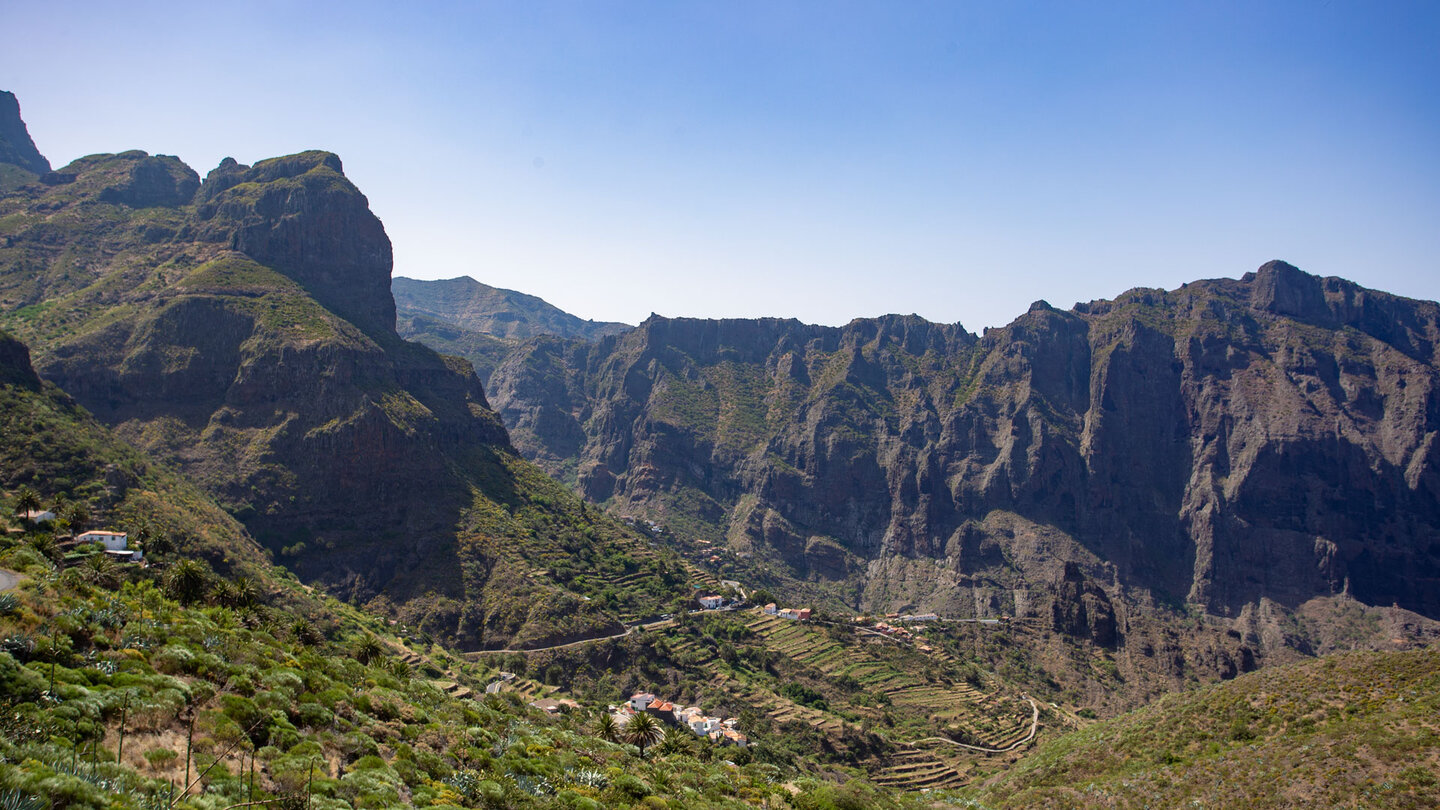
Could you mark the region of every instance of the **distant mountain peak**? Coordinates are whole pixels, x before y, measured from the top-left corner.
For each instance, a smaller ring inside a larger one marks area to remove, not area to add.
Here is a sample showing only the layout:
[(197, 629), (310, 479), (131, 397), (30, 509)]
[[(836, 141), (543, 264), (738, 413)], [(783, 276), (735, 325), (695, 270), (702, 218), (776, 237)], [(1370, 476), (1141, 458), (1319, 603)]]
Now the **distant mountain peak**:
[(8, 91), (0, 91), (0, 163), (7, 163), (18, 166), (38, 175), (42, 175), (50, 171), (50, 163), (37, 149), (20, 114), (20, 109), (18, 101), (14, 94)]
[[(391, 281), (395, 302), (402, 318), (422, 316), (470, 331), (503, 339), (521, 340), (540, 335), (550, 335), (565, 338), (579, 338), (589, 341), (630, 330), (629, 324), (585, 320), (566, 312), (533, 295), (486, 285), (468, 276), (445, 280), (427, 281), (396, 277)], [(420, 335), (408, 336), (418, 340)]]

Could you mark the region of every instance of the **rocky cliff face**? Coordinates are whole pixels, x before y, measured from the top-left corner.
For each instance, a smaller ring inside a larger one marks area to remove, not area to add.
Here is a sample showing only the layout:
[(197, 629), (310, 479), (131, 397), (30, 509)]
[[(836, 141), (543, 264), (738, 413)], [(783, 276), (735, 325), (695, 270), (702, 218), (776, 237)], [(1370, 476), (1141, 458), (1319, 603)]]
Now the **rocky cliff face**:
[(1011, 325), (979, 336), (912, 317), (858, 320), (841, 329), (807, 326), (791, 321), (700, 321), (654, 318), (627, 334), (588, 344), (547, 339), (530, 341), (497, 368), (490, 391), (517, 447), (594, 498), (661, 516), (745, 553), (780, 561), (797, 580), (843, 582), (864, 609), (919, 607), (984, 614), (1046, 615), (1060, 628), (1105, 642), (1124, 607), (1108, 600), (1148, 600), (1234, 616), (1263, 601), (1295, 607), (1314, 597), (1339, 594), (1440, 618), (1440, 458), (1437, 454), (1440, 308), (1272, 262), (1239, 280), (1202, 281), (1173, 291), (1138, 290), (1061, 312), (1040, 301)]
[[(333, 154), (309, 152), (243, 166), (228, 158), (203, 181), (177, 158), (135, 152), (89, 156), (0, 197), (0, 320), (34, 349), (35, 368), (132, 443), (198, 481), (297, 573), (354, 599), (376, 599), (430, 631), (472, 646), (615, 626), (616, 619), (548, 581), (528, 578), (535, 557), (563, 538), (577, 554), (604, 542), (619, 556), (629, 539), (615, 526), (590, 520), (573, 526), (579, 502), (556, 497), (513, 453), (470, 365), (398, 338), (389, 286), (391, 247), (382, 227)], [(562, 603), (566, 621), (553, 620)]]
[(229, 158), (208, 175), (195, 212), (201, 223), (196, 237), (242, 253), (291, 277), (326, 308), (366, 330), (392, 334), (395, 326), (395, 306), (389, 290), (393, 250), (380, 222), (369, 209), (367, 200), (344, 176), (340, 159), (332, 153), (314, 151), (243, 166)]
[(17, 225), (8, 231), (1, 282), (14, 329), (37, 349), (36, 368), (131, 441), (199, 479), (276, 551), (284, 550), (302, 574), (370, 596), (422, 559), (453, 552), (455, 527), (469, 495), (463, 482), (447, 474), (446, 447), (507, 446), (505, 431), (490, 414), (474, 375), (383, 331), (394, 319), (388, 295), (389, 246), (381, 227), (328, 153), (307, 153), (243, 168), (228, 160), (201, 185), (196, 174), (174, 158), (131, 152), (82, 158), (61, 170), (65, 184), (29, 186), (0, 202)]

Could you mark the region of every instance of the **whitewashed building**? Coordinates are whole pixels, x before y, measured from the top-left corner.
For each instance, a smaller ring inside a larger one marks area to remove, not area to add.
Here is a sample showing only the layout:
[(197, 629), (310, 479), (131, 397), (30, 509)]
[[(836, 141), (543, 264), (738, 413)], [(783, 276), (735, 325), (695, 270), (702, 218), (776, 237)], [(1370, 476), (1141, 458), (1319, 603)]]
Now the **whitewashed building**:
[(128, 544), (128, 533), (100, 530), (92, 530), (80, 534), (76, 539), (81, 543), (100, 543), (106, 551), (121, 550), (126, 549)]

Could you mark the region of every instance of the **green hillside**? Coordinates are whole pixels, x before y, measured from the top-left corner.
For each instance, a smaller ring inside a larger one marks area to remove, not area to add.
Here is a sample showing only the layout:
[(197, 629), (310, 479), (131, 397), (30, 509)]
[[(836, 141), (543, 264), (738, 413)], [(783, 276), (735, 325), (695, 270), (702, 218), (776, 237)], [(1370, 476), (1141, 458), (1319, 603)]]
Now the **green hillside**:
[(1440, 806), (1440, 650), (1430, 648), (1407, 651), (1341, 653), (1297, 664), (1271, 668), (1195, 691), (1167, 696), (1142, 709), (1052, 741), (975, 795), (986, 807), (1025, 807), (1326, 807), (1423, 808)]

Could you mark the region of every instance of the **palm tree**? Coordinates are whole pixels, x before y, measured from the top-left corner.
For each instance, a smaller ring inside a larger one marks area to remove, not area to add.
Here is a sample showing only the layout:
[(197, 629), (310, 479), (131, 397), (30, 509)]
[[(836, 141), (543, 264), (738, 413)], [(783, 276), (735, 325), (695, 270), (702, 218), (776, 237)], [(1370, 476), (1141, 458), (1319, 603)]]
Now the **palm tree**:
[(87, 584), (113, 590), (120, 585), (120, 573), (115, 563), (106, 554), (98, 553), (89, 556), (79, 567), (79, 576)]
[(41, 501), (37, 493), (27, 485), (23, 485), (17, 492), (14, 507), (14, 514), (24, 519), (30, 511), (36, 510), (41, 506)]
[(689, 753), (691, 744), (695, 738), (693, 734), (677, 726), (667, 726), (664, 730), (663, 738), (657, 748), (664, 754)]
[(73, 532), (83, 532), (91, 517), (89, 510), (83, 501), (73, 501), (67, 503), (59, 517), (67, 520)]
[(218, 579), (211, 585), (209, 597), (211, 603), (233, 608), (237, 597), (236, 588), (232, 582), (222, 579)]
[(376, 637), (372, 635), (367, 635), (357, 643), (354, 652), (355, 659), (363, 665), (368, 666), (384, 654), (384, 648)]
[(621, 741), (621, 727), (616, 721), (613, 715), (607, 711), (601, 715), (596, 724), (595, 733), (597, 737), (608, 742), (617, 743)]
[(636, 745), (640, 750), (640, 754), (643, 758), (645, 746), (659, 742), (664, 737), (664, 730), (659, 722), (650, 714), (640, 712), (633, 716), (624, 727), (624, 737), (625, 741)]
[(319, 633), (307, 618), (298, 615), (291, 623), (289, 627), (291, 633), (296, 642), (306, 646), (313, 645), (319, 641)]
[(170, 596), (187, 605), (202, 600), (209, 588), (210, 572), (207, 566), (197, 560), (187, 559), (178, 562), (170, 569), (165, 578), (165, 589)]
[(258, 589), (254, 581), (245, 575), (237, 575), (230, 581), (224, 595), (224, 602), (227, 606), (237, 608), (251, 608), (259, 603)]
[(54, 563), (58, 563), (64, 556), (52, 534), (42, 534), (29, 535), (26, 541), (37, 553)]
[(167, 555), (176, 552), (176, 545), (172, 537), (166, 533), (152, 533), (146, 525), (142, 524), (140, 528), (132, 537), (147, 554), (158, 555)]

